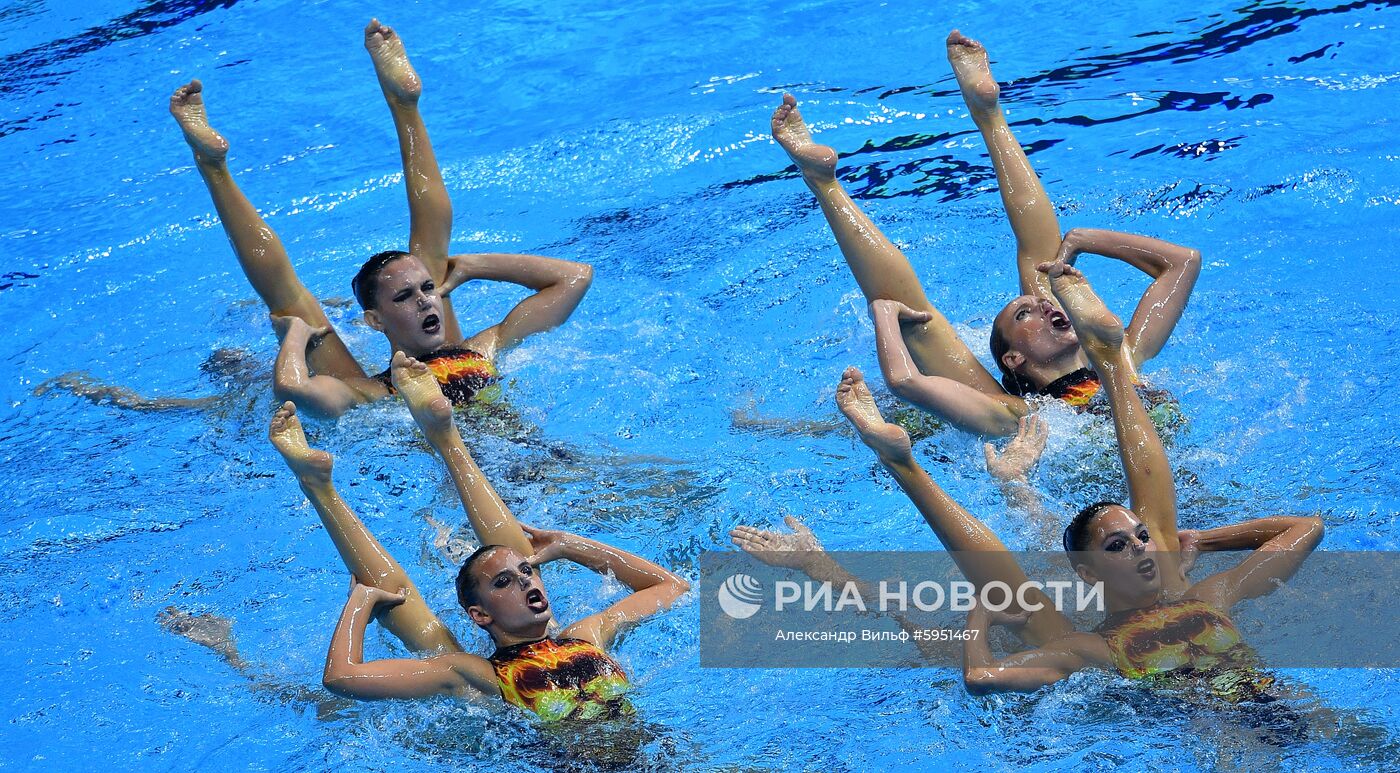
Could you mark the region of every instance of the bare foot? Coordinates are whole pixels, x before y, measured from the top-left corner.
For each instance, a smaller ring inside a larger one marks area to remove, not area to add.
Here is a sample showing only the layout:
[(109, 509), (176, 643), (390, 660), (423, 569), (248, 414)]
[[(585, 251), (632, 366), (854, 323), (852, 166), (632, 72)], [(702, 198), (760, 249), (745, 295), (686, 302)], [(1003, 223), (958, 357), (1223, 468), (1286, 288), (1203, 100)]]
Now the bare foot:
[(836, 397), (838, 407), (854, 427), (863, 442), (875, 452), (882, 462), (898, 463), (912, 460), (912, 447), (908, 433), (900, 426), (886, 422), (881, 415), (860, 370), (850, 366), (845, 372), (838, 387)]
[(399, 351), (394, 354), (391, 363), (391, 378), (396, 390), (408, 405), (411, 413), (430, 441), (434, 441), (455, 430), (452, 420), (452, 405), (442, 393), (437, 378), (424, 363)]
[(929, 322), (932, 318), (932, 314), (927, 311), (918, 311), (898, 301), (887, 299), (879, 299), (870, 303), (872, 315), (889, 314), (894, 314), (900, 323), (907, 324), (921, 324)]
[(1040, 263), (1036, 268), (1049, 277), (1052, 291), (1072, 323), (1080, 343), (1087, 352), (1102, 358), (1116, 355), (1121, 350), (1124, 338), (1124, 329), (1120, 319), (1110, 311), (1092, 289), (1082, 272), (1062, 260)]
[(967, 105), (974, 114), (998, 111), (999, 86), (990, 72), (986, 51), (980, 43), (964, 36), (957, 30), (952, 30), (947, 39), (947, 54)]
[(294, 403), (287, 401), (274, 415), (269, 426), (269, 440), (283, 457), (288, 466), (303, 485), (330, 484), (334, 458), (327, 452), (310, 448), (299, 420)]
[(231, 623), (228, 619), (209, 614), (194, 615), (170, 605), (157, 614), (157, 622), (169, 632), (211, 649), (236, 666), (242, 662), (236, 650), (231, 633)]
[(202, 97), (202, 83), (196, 79), (175, 90), (170, 99), (169, 110), (181, 128), (187, 142), (193, 150), (197, 161), (204, 162), (221, 162), (226, 158), (229, 143), (209, 125)]
[(365, 29), (365, 46), (372, 58), (380, 84), (387, 99), (406, 105), (416, 105), (422, 90), (421, 80), (409, 61), (401, 39), (390, 26), (382, 25), (377, 19), (372, 19)]
[(772, 135), (797, 165), (806, 179), (813, 182), (834, 182), (837, 159), (837, 153), (828, 146), (815, 144), (797, 108), (797, 101), (791, 94), (785, 94), (782, 103), (772, 115)]

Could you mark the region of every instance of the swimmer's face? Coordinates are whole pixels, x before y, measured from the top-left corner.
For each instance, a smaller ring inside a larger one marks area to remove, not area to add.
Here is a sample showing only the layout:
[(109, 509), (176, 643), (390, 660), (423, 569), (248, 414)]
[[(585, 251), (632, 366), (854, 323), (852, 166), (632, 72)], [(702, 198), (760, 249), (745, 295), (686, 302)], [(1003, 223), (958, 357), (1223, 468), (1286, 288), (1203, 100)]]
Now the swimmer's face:
[(375, 308), (365, 311), (365, 321), (371, 327), (384, 333), (395, 350), (401, 350), (410, 356), (420, 357), (443, 347), (446, 342), (443, 330), (443, 305), (435, 283), (428, 271), (418, 259), (410, 256), (393, 261), (384, 266), (379, 273), (375, 297)]
[(537, 630), (542, 633), (551, 618), (549, 601), (535, 567), (531, 566), (525, 556), (509, 548), (499, 548), (473, 565), (477, 603), (466, 610), (472, 620), (483, 627), (492, 627), (514, 634), (533, 634)]
[(1081, 576), (1092, 582), (1102, 581), (1109, 593), (1134, 597), (1154, 596), (1160, 593), (1162, 586), (1158, 552), (1160, 548), (1147, 528), (1132, 511), (1120, 506), (1111, 506), (1089, 524), (1091, 539), (1082, 558), (1083, 562), (1079, 567)]
[(1002, 357), (1003, 363), (1014, 372), (1020, 372), (1025, 364), (1048, 364), (1067, 353), (1078, 349), (1078, 340), (1068, 318), (1052, 300), (1032, 295), (1023, 295), (1012, 301), (995, 317), (994, 326), (1008, 342), (1009, 349)]

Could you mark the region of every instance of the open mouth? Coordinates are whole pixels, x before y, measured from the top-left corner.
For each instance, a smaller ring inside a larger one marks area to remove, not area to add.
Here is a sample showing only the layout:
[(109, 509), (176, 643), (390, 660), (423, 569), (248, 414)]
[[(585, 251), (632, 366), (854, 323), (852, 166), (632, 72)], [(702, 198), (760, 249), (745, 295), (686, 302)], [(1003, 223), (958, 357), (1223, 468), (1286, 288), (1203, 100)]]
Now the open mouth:
[(527, 592), (525, 599), (527, 607), (534, 613), (541, 613), (549, 610), (549, 605), (542, 592), (538, 589), (532, 589)]
[(441, 322), (439, 316), (435, 314), (429, 314), (423, 321), (421, 326), (423, 331), (430, 334), (435, 334), (441, 331)]
[(1150, 579), (1155, 577), (1155, 561), (1151, 559), (1143, 559), (1137, 566), (1137, 572), (1146, 579)]
[(1067, 316), (1057, 310), (1053, 310), (1048, 314), (1050, 325), (1057, 330), (1069, 330), (1073, 328)]

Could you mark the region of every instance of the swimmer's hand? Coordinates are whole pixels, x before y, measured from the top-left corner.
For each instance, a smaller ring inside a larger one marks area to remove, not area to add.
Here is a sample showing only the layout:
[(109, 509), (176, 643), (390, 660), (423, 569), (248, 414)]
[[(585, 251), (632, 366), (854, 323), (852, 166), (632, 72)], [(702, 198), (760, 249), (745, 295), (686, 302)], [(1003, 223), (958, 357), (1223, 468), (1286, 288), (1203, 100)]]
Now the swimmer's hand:
[(439, 297), (448, 297), (452, 291), (472, 280), (478, 278), (476, 265), (472, 255), (449, 256), (447, 263), (448, 273), (444, 280), (438, 288)]
[(1020, 418), (1018, 432), (1008, 443), (999, 455), (991, 442), (985, 443), (983, 448), (986, 466), (992, 477), (1001, 483), (1027, 483), (1029, 473), (1037, 464), (1043, 453), (1048, 435), (1048, 425), (1036, 413)]
[(576, 536), (563, 531), (539, 529), (521, 524), (522, 529), (531, 543), (534, 553), (527, 559), (531, 565), (537, 567), (550, 562), (564, 558), (570, 541)]
[(365, 585), (356, 581), (352, 587), (351, 594), (352, 598), (357, 596), (368, 602), (371, 608), (392, 607), (404, 603), (405, 597), (404, 592), (392, 593), (380, 588)]
[(1198, 530), (1178, 530), (1178, 536), (1180, 555), (1180, 564), (1182, 579), (1186, 579), (1186, 575), (1194, 566), (1199, 556), (1200, 550), (1200, 536)]
[(1070, 229), (1062, 238), (1055, 261), (1060, 262), (1073, 266), (1077, 258), (1084, 250), (1084, 235), (1080, 229)]
[(1042, 262), (1037, 265), (1037, 271), (1046, 274), (1051, 280), (1064, 276), (1080, 279), (1084, 278), (1083, 273), (1073, 266), (1071, 262), (1057, 258), (1057, 260), (1053, 261)]
[(303, 336), (308, 349), (315, 348), (330, 332), (329, 326), (312, 327), (301, 318), (296, 316), (271, 314), (270, 320), (279, 342), (285, 341), (289, 335)]
[(911, 325), (928, 323), (932, 318), (932, 314), (927, 311), (918, 311), (901, 302), (888, 299), (877, 299), (870, 304), (870, 312), (873, 318), (886, 314), (894, 314), (898, 322)]
[(738, 526), (729, 533), (733, 543), (762, 562), (771, 566), (808, 571), (825, 552), (823, 547), (812, 531), (794, 516), (788, 516), (783, 520), (794, 531), (790, 534), (763, 530), (748, 526)]
[(974, 608), (969, 612), (968, 627), (985, 628), (992, 626), (1004, 626), (1017, 631), (1026, 624), (1031, 614), (1028, 610), (1009, 610), (993, 611), (984, 606), (979, 600), (975, 604)]

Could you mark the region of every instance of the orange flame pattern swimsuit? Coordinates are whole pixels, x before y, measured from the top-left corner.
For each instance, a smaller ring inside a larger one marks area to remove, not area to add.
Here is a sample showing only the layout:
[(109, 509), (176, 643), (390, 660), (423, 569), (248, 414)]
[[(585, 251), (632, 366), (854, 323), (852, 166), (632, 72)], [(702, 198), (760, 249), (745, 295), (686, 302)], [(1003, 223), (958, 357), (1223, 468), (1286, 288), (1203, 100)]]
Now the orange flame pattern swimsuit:
[[(499, 381), (499, 374), (493, 363), (481, 353), (466, 348), (448, 347), (436, 351), (418, 359), (426, 364), (436, 377), (444, 394), (454, 406), (463, 406), (481, 396), (481, 392)], [(391, 394), (395, 392), (388, 369), (372, 377), (386, 386)]]
[(1136, 679), (1153, 679), (1168, 675), (1204, 677), (1214, 695), (1232, 702), (1258, 698), (1274, 679), (1255, 670), (1256, 657), (1252, 649), (1246, 644), (1232, 620), (1222, 611), (1202, 601), (1187, 599), (1111, 615), (1097, 628), (1108, 644), (1114, 665), (1124, 676)]
[(544, 720), (610, 718), (635, 713), (624, 695), (631, 687), (626, 674), (617, 662), (592, 643), (578, 639), (546, 639), (499, 648), (489, 659), (494, 668), (503, 699), (509, 703), (531, 711)]
[[(1105, 414), (1109, 411), (1108, 401), (1097, 373), (1091, 368), (1085, 367), (1066, 375), (1046, 385), (1042, 392), (1047, 395), (1063, 401), (1077, 411)], [(1134, 380), (1134, 386), (1155, 425), (1159, 428), (1172, 428), (1184, 423), (1184, 417), (1181, 413), (1178, 405), (1170, 393), (1162, 389), (1154, 389)]]

